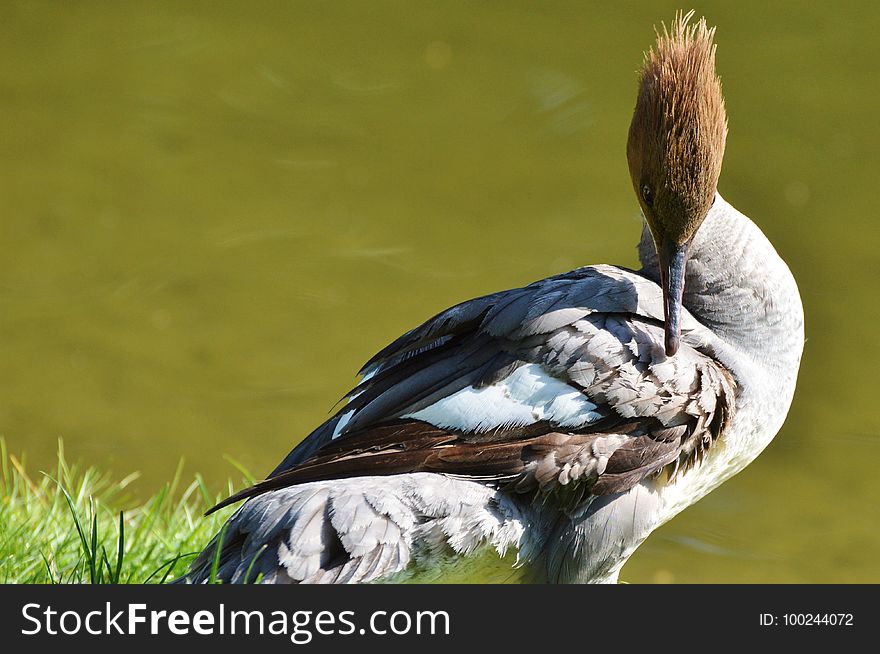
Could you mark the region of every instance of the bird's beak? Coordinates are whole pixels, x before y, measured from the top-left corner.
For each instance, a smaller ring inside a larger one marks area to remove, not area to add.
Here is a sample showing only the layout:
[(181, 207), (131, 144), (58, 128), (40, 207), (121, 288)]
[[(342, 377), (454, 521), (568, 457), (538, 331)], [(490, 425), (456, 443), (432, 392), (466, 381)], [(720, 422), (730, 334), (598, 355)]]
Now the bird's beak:
[(662, 238), (658, 248), (658, 254), (664, 303), (665, 331), (665, 349), (667, 356), (672, 356), (678, 351), (680, 340), (682, 303), (685, 280), (685, 272), (690, 245), (690, 241), (679, 245), (666, 238)]

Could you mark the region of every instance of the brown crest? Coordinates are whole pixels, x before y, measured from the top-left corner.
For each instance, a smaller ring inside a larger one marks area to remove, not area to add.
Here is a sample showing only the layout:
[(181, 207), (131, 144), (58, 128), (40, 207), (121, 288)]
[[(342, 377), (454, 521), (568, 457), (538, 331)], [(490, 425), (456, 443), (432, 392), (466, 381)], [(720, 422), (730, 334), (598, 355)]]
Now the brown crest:
[(640, 73), (638, 97), (629, 133), (627, 153), (632, 182), (656, 242), (663, 237), (677, 244), (683, 244), (693, 236), (712, 204), (721, 168), (727, 131), (727, 121), (720, 81), (715, 72), (714, 28), (709, 28), (703, 18), (691, 25), (692, 11), (684, 15), (679, 12), (669, 29), (664, 24), (661, 34), (658, 30), (656, 47), (647, 52)]

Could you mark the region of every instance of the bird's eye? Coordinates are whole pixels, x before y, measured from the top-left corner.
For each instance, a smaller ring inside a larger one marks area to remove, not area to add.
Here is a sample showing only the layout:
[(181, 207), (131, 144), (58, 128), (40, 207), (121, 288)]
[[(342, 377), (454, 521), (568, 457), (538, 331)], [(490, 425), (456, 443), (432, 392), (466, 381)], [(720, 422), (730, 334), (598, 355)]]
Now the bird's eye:
[(647, 207), (651, 208), (653, 205), (653, 199), (654, 201), (653, 193), (649, 185), (645, 184), (642, 188), (642, 196), (645, 203)]

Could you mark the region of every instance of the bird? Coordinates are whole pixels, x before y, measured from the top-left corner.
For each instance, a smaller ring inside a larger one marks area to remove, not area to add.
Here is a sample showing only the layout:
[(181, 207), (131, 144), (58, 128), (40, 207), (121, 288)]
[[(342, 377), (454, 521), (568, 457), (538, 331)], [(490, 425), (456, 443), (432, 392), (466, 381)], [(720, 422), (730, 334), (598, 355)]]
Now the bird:
[(792, 404), (804, 343), (804, 310), (791, 270), (759, 227), (717, 192), (729, 122), (715, 63), (715, 28), (680, 11), (668, 27), (664, 23), (639, 70), (637, 98), (626, 145), (629, 173), (643, 219), (638, 251), (641, 269), (594, 264), (455, 305), (399, 337), (365, 363), (359, 380), (337, 412), (299, 443), (265, 479), (229, 497), (211, 511), (244, 500), (180, 580), (191, 583), (391, 583), (479, 579), (488, 556), (504, 574), (535, 583), (617, 583), (623, 566), (650, 533), (751, 463), (778, 433)]

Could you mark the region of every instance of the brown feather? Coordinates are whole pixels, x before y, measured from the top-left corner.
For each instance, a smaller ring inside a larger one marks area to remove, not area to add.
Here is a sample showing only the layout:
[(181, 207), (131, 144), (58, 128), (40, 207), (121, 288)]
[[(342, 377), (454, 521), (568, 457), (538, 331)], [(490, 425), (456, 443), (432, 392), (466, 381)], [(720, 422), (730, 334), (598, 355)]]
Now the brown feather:
[[(545, 494), (565, 486), (578, 487), (579, 495), (588, 490), (595, 495), (626, 491), (645, 477), (655, 474), (694, 448), (691, 434), (680, 432), (682, 437), (670, 439), (670, 433), (680, 431), (664, 428), (652, 418), (619, 423), (613, 432), (600, 431), (576, 434), (553, 431), (545, 424), (545, 432), (536, 434), (533, 428), (501, 441), (471, 442), (460, 436), (420, 421), (400, 420), (366, 429), (329, 443), (300, 465), (236, 493), (210, 509), (207, 514), (236, 502), (274, 490), (308, 482), (353, 477), (428, 472), (454, 475), (487, 480), (492, 478), (515, 492), (539, 491)], [(601, 464), (603, 442), (611, 442), (605, 462)], [(652, 425), (659, 438), (650, 429)]]

